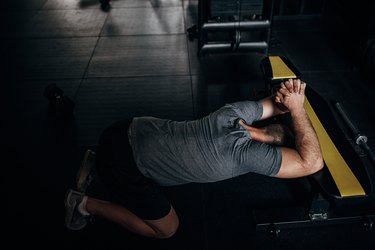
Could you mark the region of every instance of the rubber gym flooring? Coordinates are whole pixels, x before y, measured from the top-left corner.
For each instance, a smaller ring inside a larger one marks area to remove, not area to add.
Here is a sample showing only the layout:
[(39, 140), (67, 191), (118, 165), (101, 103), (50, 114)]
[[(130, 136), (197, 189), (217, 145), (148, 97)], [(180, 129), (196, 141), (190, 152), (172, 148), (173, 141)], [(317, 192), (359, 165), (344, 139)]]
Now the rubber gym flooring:
[[(97, 217), (82, 231), (69, 231), (64, 226), (64, 197), (67, 189), (74, 186), (75, 175), (86, 149), (95, 147), (101, 131), (113, 121), (134, 116), (147, 115), (180, 120), (197, 118), (212, 111), (229, 102), (258, 98), (264, 94), (264, 84), (259, 66), (262, 55), (254, 53), (229, 55), (225, 54), (208, 55), (202, 58), (197, 58), (197, 41), (189, 41), (185, 30), (197, 21), (197, 1), (179, 0), (113, 0), (109, 10), (103, 12), (97, 0), (19, 0), (2, 3), (0, 19), (2, 23), (0, 52), (1, 68), (1, 108), (2, 112), (1, 133), (2, 173), (3, 214), (3, 238), (15, 248), (19, 245), (34, 246), (39, 248), (124, 249), (317, 249), (375, 249), (375, 232), (356, 224), (282, 230), (277, 238), (255, 230), (252, 214), (252, 208), (294, 205), (302, 201), (307, 191), (303, 187), (304, 179), (282, 180), (251, 174), (222, 182), (207, 184), (190, 184), (165, 189), (180, 217), (180, 228), (172, 238), (165, 240), (150, 239), (135, 235)], [(319, 18), (275, 20), (272, 35), (273, 42), (269, 53), (287, 56), (302, 72), (304, 80), (325, 98), (340, 101), (353, 121), (368, 138), (369, 146), (375, 151), (375, 112), (374, 85), (369, 83), (337, 41), (330, 34)], [(75, 102), (73, 118), (63, 119), (52, 109), (43, 94), (44, 88), (51, 83), (56, 84), (64, 91), (64, 95)]]

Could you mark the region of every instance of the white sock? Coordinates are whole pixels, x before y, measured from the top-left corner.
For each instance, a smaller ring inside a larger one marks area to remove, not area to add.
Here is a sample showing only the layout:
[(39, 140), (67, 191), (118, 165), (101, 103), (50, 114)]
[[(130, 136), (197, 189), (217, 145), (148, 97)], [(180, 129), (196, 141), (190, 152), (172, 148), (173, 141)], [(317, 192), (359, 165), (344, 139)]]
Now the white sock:
[(81, 202), (78, 206), (78, 210), (82, 215), (86, 216), (90, 215), (86, 209), (86, 205), (88, 196), (84, 196)]

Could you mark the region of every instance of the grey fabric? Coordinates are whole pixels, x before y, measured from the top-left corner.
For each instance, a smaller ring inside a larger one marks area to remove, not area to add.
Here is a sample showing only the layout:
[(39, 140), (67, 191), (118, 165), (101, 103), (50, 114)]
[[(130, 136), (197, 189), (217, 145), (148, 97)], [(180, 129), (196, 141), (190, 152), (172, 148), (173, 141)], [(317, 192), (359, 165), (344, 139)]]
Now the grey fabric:
[(140, 171), (147, 177), (151, 178), (163, 186), (179, 185), (191, 182), (215, 182), (251, 172), (272, 176), (278, 172), (281, 164), (281, 148), (253, 141), (248, 132), (238, 123), (242, 118), (248, 125), (261, 118), (263, 110), (260, 102), (244, 101), (226, 105), (214, 112), (200, 119), (188, 121), (175, 121), (153, 117), (135, 117), (130, 127), (129, 136), (133, 150), (135, 161)]

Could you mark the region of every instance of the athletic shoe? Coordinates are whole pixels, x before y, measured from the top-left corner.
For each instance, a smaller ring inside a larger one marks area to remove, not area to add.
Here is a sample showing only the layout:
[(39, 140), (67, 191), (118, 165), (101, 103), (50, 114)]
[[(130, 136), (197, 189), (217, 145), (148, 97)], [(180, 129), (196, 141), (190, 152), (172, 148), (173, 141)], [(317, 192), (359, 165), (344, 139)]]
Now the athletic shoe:
[(76, 181), (77, 191), (82, 192), (80, 193), (85, 193), (87, 188), (90, 184), (92, 180), (94, 177), (94, 171), (95, 159), (95, 152), (89, 149), (88, 149), (85, 154), (79, 170), (77, 173), (76, 177)]
[(85, 194), (69, 189), (66, 195), (65, 200), (65, 208), (66, 212), (65, 219), (65, 225), (68, 229), (73, 230), (80, 230), (84, 228), (87, 224), (87, 222), (90, 216), (84, 215), (83, 215), (79, 212), (78, 207), (82, 200)]

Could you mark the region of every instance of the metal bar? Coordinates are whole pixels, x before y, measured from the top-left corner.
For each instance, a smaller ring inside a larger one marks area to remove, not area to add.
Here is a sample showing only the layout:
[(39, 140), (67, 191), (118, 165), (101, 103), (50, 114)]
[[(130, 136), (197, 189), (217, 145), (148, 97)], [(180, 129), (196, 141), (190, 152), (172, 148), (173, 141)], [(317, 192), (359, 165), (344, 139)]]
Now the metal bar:
[(233, 44), (231, 43), (217, 43), (215, 44), (204, 44), (201, 48), (200, 52), (203, 53), (215, 52), (228, 51), (232, 51), (233, 49)]
[(362, 146), (367, 155), (371, 160), (375, 165), (375, 155), (367, 143), (368, 139), (367, 136), (363, 135), (357, 127), (350, 119), (346, 112), (342, 106), (339, 102), (336, 102), (335, 105), (340, 114), (342, 118), (345, 122), (348, 127), (355, 138), (355, 141), (357, 145)]
[(273, 23), (274, 11), (274, 0), (271, 0), (270, 2), (270, 6), (269, 19), (270, 25), (267, 32), (266, 37), (267, 47), (265, 51), (265, 55), (268, 56), (269, 54), (269, 48), (271, 40), (271, 35), (273, 27), (272, 28)]
[(354, 136), (358, 136), (360, 133), (359, 129), (355, 126), (349, 118), (347, 114), (342, 106), (339, 102), (336, 102), (335, 105), (340, 114), (342, 118), (345, 122), (353, 134)]
[(367, 155), (372, 161), (375, 165), (375, 155), (371, 149), (367, 144), (368, 143), (362, 143), (361, 145), (365, 151)]
[(265, 41), (260, 41), (262, 42), (241, 42), (238, 47), (238, 50), (245, 51), (265, 51), (267, 49), (268, 45)]
[(262, 21), (245, 21), (237, 22), (239, 21), (233, 22), (212, 23), (205, 23), (201, 26), (201, 30), (204, 31), (210, 32), (215, 31), (221, 31), (232, 30), (237, 29), (241, 31), (251, 30), (260, 29), (268, 29), (270, 26), (270, 22), (269, 20), (266, 20)]
[(220, 43), (204, 44), (201, 49), (201, 53), (217, 52), (230, 51), (257, 51), (262, 52), (266, 50), (268, 46), (266, 42), (262, 41), (263, 42), (242, 42), (238, 44), (237, 48), (234, 43)]
[(290, 221), (278, 222), (260, 223), (256, 224), (256, 231), (264, 231), (269, 230), (270, 227), (276, 227), (279, 229), (289, 229), (305, 227), (323, 226), (340, 225), (354, 223), (363, 223), (366, 227), (368, 222), (372, 228), (373, 221), (371, 221), (375, 219), (375, 215), (361, 215), (357, 216), (343, 217), (330, 218), (323, 220), (300, 220)]

